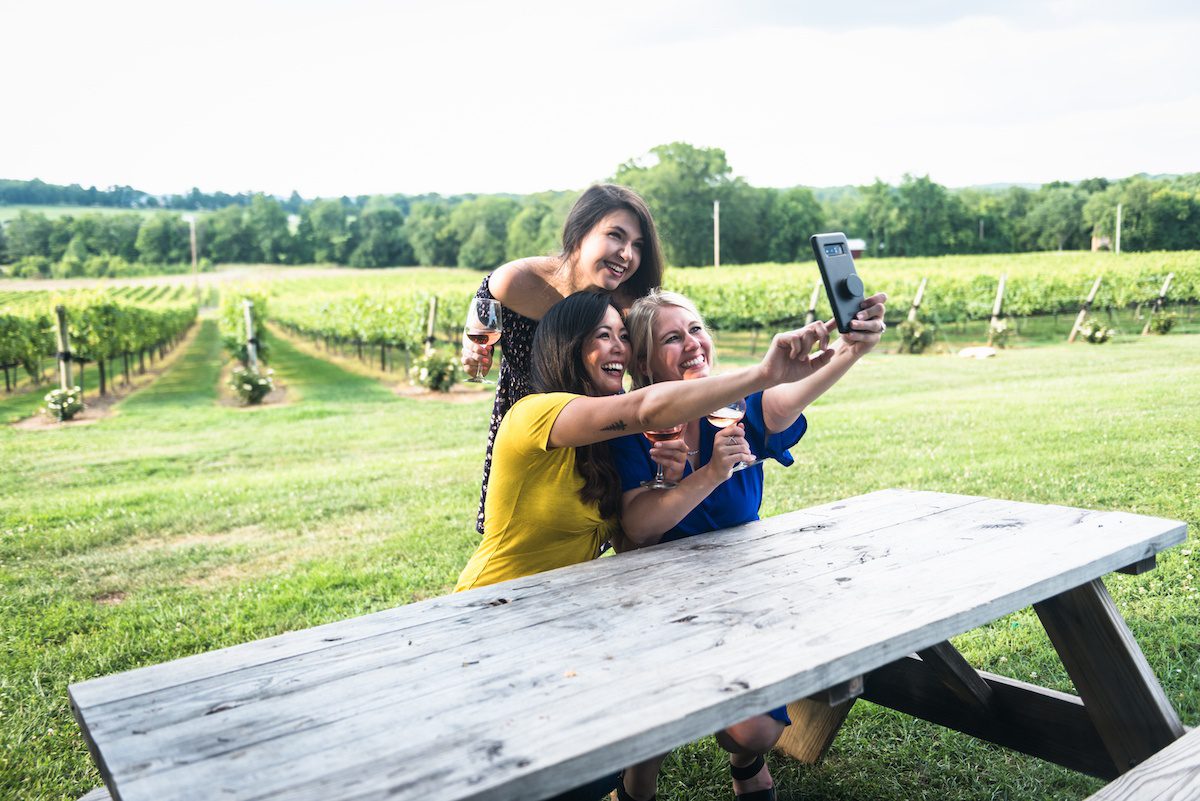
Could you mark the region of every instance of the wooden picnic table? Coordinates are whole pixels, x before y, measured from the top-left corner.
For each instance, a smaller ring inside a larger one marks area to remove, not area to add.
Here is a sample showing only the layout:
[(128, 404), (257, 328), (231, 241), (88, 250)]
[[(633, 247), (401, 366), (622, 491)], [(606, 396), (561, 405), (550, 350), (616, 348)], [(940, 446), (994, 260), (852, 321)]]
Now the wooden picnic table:
[[(186, 799), (530, 799), (549, 796), (783, 704), (834, 690), (833, 702), (864, 696), (1096, 775), (1115, 776), (1182, 736), (1184, 729), (1099, 579), (1113, 570), (1151, 568), (1155, 553), (1185, 540), (1186, 524), (1158, 518), (929, 492), (883, 490), (672, 543), (72, 685), (69, 690), (74, 712), (110, 793), (118, 801)], [(946, 640), (1033, 603), (1079, 692), (1080, 698), (973, 672)]]

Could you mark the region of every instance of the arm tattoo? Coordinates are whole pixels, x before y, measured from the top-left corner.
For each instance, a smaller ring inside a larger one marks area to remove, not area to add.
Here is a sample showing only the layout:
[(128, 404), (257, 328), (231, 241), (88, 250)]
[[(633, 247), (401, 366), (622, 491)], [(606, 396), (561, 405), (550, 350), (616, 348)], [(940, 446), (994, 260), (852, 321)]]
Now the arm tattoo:
[(627, 427), (624, 421), (618, 420), (600, 429), (603, 431), (624, 431)]

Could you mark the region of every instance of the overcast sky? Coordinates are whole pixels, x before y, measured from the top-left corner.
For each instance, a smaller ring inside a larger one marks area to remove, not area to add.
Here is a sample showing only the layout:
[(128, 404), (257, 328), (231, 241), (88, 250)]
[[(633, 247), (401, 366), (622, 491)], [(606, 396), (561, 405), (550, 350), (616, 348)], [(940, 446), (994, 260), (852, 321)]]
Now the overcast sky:
[(101, 186), (126, 184), (154, 193), (245, 190), (327, 196), (384, 193), (527, 192), (582, 188), (657, 145), (677, 140), (724, 149), (735, 174), (758, 186), (861, 184), (915, 173), (949, 186), (1200, 171), (1200, 6), (1192, 2), (985, 2), (622, 0), (586, 3), (542, 0), (258, 0), (175, 2), (0, 0), (0, 64), (6, 77), (0, 97), (0, 177)]

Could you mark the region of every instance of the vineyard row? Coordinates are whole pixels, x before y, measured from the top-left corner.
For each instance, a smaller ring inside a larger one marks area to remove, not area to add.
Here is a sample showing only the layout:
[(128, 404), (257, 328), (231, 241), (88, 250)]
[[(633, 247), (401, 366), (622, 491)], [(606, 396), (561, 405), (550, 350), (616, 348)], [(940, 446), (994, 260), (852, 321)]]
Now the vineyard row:
[[(64, 309), (70, 348), (67, 355), (71, 362), (81, 366), (94, 362), (98, 368), (100, 394), (106, 393), (114, 359), (121, 359), (127, 382), (135, 358), (144, 372), (146, 357), (161, 356), (180, 339), (196, 318), (197, 306), (191, 303), (139, 305), (101, 294), (87, 296), (76, 294), (60, 299), (59, 303)], [(21, 367), (35, 381), (42, 381), (45, 360), (54, 358), (59, 354), (54, 310), (49, 303), (36, 310), (27, 307), (0, 312), (0, 364), (5, 374), (6, 392), (13, 386), (9, 371)]]
[[(382, 280), (360, 282), (341, 295), (334, 286), (300, 281), (275, 288), (271, 318), (292, 331), (329, 345), (376, 346), (415, 352), (424, 341), (430, 297), (439, 298), (438, 334), (453, 341), (461, 329), (468, 300), (475, 286), (464, 276), (449, 276), (442, 282), (427, 280), (425, 291), (406, 290)], [(1070, 264), (1048, 271), (1043, 263), (999, 262), (996, 269), (946, 271), (929, 259), (930, 265), (898, 268), (865, 261), (858, 266), (868, 292), (887, 292), (890, 322), (903, 320), (923, 278), (928, 278), (920, 312), (923, 318), (945, 323), (988, 319), (991, 315), (1001, 271), (1007, 275), (1002, 316), (1019, 317), (1077, 312), (1099, 273), (1090, 264)], [(691, 297), (714, 329), (737, 330), (778, 327), (803, 321), (820, 276), (814, 264), (667, 271), (666, 287)], [(1200, 257), (1195, 252), (1113, 262), (1103, 273), (1093, 309), (1121, 309), (1154, 302), (1169, 271), (1174, 275), (1169, 294), (1170, 302), (1200, 303)], [(823, 291), (817, 292), (817, 314), (829, 317), (829, 307)]]

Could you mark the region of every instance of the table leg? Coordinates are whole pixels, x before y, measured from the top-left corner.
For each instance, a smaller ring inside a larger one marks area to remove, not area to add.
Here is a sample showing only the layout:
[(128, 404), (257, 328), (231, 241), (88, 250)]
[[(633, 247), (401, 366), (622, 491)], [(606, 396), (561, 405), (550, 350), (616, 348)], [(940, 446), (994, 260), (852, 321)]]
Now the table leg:
[(801, 699), (788, 704), (787, 709), (793, 725), (786, 728), (775, 748), (805, 764), (817, 764), (827, 752), (855, 702), (854, 697), (833, 705), (820, 701)]
[(1118, 771), (1123, 773), (1183, 735), (1185, 730), (1126, 624), (1117, 610), (1102, 581), (1098, 579), (1033, 605), (1076, 688), (1082, 701)]
[(973, 670), (949, 643), (941, 643), (921, 652), (921, 658), (911, 656), (872, 671), (867, 677), (863, 699), (978, 738), (1105, 779), (1119, 775), (1080, 698), (1000, 676)]

